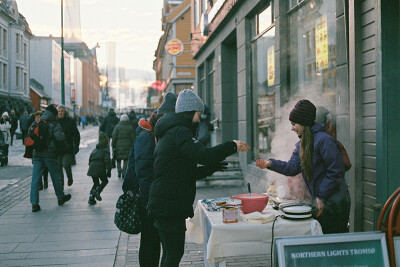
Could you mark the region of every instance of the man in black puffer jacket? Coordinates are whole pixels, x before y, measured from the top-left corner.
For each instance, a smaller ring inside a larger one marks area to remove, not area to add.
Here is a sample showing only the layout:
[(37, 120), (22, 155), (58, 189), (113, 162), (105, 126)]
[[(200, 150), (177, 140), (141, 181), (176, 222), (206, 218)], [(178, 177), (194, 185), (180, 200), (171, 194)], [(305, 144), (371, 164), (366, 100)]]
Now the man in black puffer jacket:
[[(248, 151), (249, 145), (240, 141), (230, 141), (211, 148), (206, 147), (195, 138), (201, 114), (205, 108), (201, 99), (190, 89), (186, 89), (179, 94), (175, 109), (176, 113), (167, 113), (156, 123), (155, 133), (159, 141), (155, 149), (154, 176), (150, 191), (148, 207), (149, 216), (154, 216), (154, 225), (159, 231), (163, 251), (161, 266), (178, 267), (184, 252), (185, 234), (186, 229), (185, 219), (193, 216), (193, 204), (196, 192), (196, 180), (204, 178), (219, 170), (226, 168), (226, 164), (222, 162), (225, 158), (239, 151)], [(197, 168), (197, 164), (204, 165)]]
[(65, 135), (66, 139), (66, 145), (64, 151), (61, 152), (59, 156), (58, 161), (61, 179), (61, 183), (64, 187), (64, 177), (63, 168), (65, 169), (68, 180), (68, 186), (71, 186), (73, 183), (73, 178), (71, 166), (74, 161), (75, 163), (75, 156), (79, 150), (80, 138), (80, 134), (75, 123), (73, 119), (69, 117), (64, 105), (58, 105), (57, 109), (58, 111), (58, 122), (61, 126)]

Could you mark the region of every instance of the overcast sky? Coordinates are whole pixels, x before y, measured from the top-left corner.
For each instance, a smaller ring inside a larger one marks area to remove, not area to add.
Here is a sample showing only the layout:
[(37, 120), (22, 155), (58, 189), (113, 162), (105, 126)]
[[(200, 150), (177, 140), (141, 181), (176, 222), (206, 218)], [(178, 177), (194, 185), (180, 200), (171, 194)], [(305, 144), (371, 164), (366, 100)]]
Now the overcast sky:
[[(139, 69), (153, 72), (152, 67), (152, 63), (154, 59), (154, 52), (157, 48), (158, 40), (161, 35), (161, 18), (162, 0), (81, 0), (80, 6), (82, 37), (83, 41), (91, 48), (98, 42), (101, 47), (97, 50), (98, 56), (98, 61), (100, 66), (106, 66), (106, 41), (115, 41), (117, 49), (117, 66), (129, 69)], [(41, 36), (47, 36), (51, 34), (54, 36), (61, 36), (61, 0), (17, 0), (19, 12), (26, 18), (34, 35)]]

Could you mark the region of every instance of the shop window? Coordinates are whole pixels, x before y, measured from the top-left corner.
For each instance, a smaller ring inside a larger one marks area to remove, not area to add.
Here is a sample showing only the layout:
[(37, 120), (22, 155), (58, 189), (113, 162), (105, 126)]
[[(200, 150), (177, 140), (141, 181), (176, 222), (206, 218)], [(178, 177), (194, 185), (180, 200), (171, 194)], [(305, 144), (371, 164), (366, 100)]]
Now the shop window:
[[(252, 78), (253, 112), (254, 121), (253, 132), (253, 158), (262, 156), (266, 158), (271, 149), (271, 142), (274, 135), (275, 127), (275, 67), (275, 28), (272, 22), (272, 14), (270, 10), (271, 5), (263, 11), (257, 14), (252, 23), (254, 31), (253, 30), (252, 49), (251, 51), (252, 55)], [(263, 27), (267, 27), (266, 32), (260, 26), (260, 15), (268, 11), (270, 22), (268, 26), (265, 22)], [(263, 32), (261, 35), (257, 34), (261, 31)]]
[(298, 9), (290, 13), (290, 96), (305, 96), (323, 96), (318, 100), (327, 110), (331, 110), (335, 107), (337, 86), (336, 81), (336, 43), (337, 39), (336, 24), (336, 1), (321, 0), (319, 1), (315, 0), (304, 4)]

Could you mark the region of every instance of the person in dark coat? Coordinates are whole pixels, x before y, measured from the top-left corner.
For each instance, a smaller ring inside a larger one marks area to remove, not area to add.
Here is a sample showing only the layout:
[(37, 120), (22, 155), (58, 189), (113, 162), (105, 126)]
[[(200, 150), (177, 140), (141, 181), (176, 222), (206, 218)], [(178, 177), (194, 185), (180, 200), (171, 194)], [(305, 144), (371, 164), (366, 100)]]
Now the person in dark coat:
[[(126, 114), (121, 115), (121, 120), (114, 129), (112, 136), (112, 141), (113, 155), (117, 161), (118, 178), (124, 177), (127, 167), (127, 163), (129, 155), (130, 148), (134, 140), (136, 135), (133, 131), (133, 129)], [(123, 166), (121, 169), (121, 163), (123, 160)]]
[(118, 124), (119, 120), (117, 117), (115, 111), (114, 113), (114, 109), (111, 108), (108, 113), (108, 114), (103, 121), (101, 125), (99, 130), (105, 133), (110, 140), (112, 138), (112, 134), (116, 125)]
[(310, 194), (315, 202), (315, 206), (313, 212), (314, 216), (320, 223), (324, 234), (348, 232), (348, 223), (350, 208), (350, 197), (347, 183), (343, 176), (345, 172), (342, 155), (338, 142), (333, 137), (326, 133), (324, 125), (315, 122), (316, 114), (316, 107), (308, 100), (303, 99), (296, 104), (289, 116), (292, 126), (292, 130), (298, 135), (300, 139), (295, 148), (289, 161), (282, 161), (274, 159), (265, 160), (259, 158), (255, 164), (262, 169), (267, 168), (271, 170), (287, 176), (294, 176), (301, 173)]
[(11, 110), (10, 114), (11, 124), (11, 128), (10, 130), (11, 138), (10, 144), (12, 147), (13, 143), (15, 132), (18, 127), (18, 119), (16, 115), (14, 110)]
[(64, 175), (63, 170), (64, 168), (68, 179), (68, 186), (71, 186), (73, 183), (72, 165), (75, 160), (74, 157), (78, 153), (79, 149), (80, 139), (80, 134), (78, 129), (73, 119), (69, 117), (64, 105), (58, 105), (57, 109), (58, 111), (58, 122), (61, 126), (65, 135), (66, 139), (66, 144), (64, 150), (59, 154), (58, 161), (62, 185), (64, 186)]
[[(159, 232), (163, 253), (160, 266), (167, 267), (178, 266), (184, 252), (185, 234), (186, 229), (185, 219), (194, 215), (193, 207), (196, 191), (196, 180), (204, 178), (219, 170), (226, 168), (226, 163), (221, 162), (227, 157), (239, 151), (248, 151), (249, 147), (246, 143), (236, 140), (227, 142), (211, 148), (206, 147), (195, 138), (201, 114), (204, 110), (204, 105), (201, 99), (190, 89), (184, 89), (178, 96), (175, 109), (176, 113), (167, 113), (156, 123), (155, 132), (158, 139), (158, 143), (155, 149), (154, 178), (150, 190), (148, 206), (148, 215), (154, 217), (154, 224)], [(204, 165), (198, 167), (198, 164)]]
[(136, 114), (134, 110), (131, 110), (128, 115), (129, 121), (133, 129), (134, 133), (136, 133), (136, 130), (138, 126), (138, 120), (136, 116)]
[(108, 178), (111, 177), (111, 165), (110, 152), (108, 142), (108, 138), (106, 134), (100, 131), (99, 136), (99, 142), (96, 147), (91, 153), (89, 159), (89, 167), (87, 175), (92, 177), (93, 185), (90, 191), (89, 197), (88, 204), (92, 205), (96, 204), (95, 198), (100, 201), (102, 200), (100, 194), (108, 183)]
[(24, 111), (23, 116), (21, 117), (19, 122), (22, 135), (22, 142), (24, 145), (24, 141), (27, 134), (30, 126), (31, 124), (30, 118), (27, 111)]

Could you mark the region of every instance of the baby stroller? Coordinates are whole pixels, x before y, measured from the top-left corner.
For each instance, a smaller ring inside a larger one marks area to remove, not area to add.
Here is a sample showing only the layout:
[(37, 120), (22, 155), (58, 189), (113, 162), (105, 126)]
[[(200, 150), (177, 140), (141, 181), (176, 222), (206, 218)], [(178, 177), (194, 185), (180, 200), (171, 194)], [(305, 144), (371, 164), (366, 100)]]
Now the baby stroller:
[(9, 146), (6, 142), (7, 139), (8, 141), (9, 136), (8, 132), (2, 131), (0, 131), (0, 166), (2, 167), (7, 165), (8, 163), (8, 146)]

